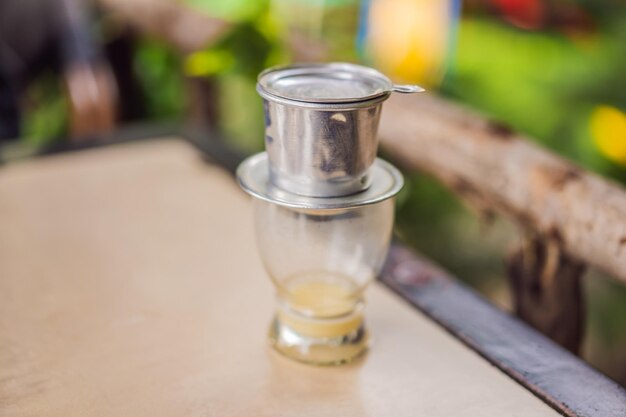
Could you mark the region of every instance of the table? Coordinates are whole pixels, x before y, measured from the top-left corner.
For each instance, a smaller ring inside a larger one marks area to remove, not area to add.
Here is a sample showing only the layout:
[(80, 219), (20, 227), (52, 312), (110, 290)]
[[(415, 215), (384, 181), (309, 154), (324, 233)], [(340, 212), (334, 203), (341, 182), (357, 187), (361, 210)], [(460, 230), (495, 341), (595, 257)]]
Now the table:
[(238, 188), (233, 178), (217, 165), (207, 164), (190, 145), (174, 137), (33, 159), (0, 167), (0, 416), (348, 416), (554, 416), (558, 413), (378, 282), (367, 291), (368, 306), (366, 316), (375, 342), (370, 352), (361, 360), (344, 367), (320, 368), (291, 362), (272, 351), (266, 344), (266, 333), (273, 307), (273, 290), (256, 253), (249, 198)]

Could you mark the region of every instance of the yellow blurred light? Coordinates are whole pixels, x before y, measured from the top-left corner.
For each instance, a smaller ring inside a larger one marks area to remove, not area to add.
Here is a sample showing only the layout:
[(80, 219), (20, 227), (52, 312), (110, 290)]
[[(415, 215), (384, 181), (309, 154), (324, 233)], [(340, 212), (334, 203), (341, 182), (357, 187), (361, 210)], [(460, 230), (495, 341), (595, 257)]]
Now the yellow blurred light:
[(606, 105), (599, 105), (592, 111), (590, 122), (590, 127), (593, 140), (596, 146), (603, 155), (608, 159), (612, 161), (626, 166), (626, 114), (618, 109), (614, 107)]
[(233, 59), (231, 55), (225, 51), (216, 51), (199, 51), (191, 54), (186, 57), (183, 63), (183, 69), (185, 74), (192, 77), (200, 77), (212, 75), (220, 72), (224, 70), (232, 64)]
[(367, 42), (367, 51), (378, 68), (392, 77), (395, 81), (420, 83), (426, 85), (438, 84), (442, 75), (451, 21), (450, 12), (451, 6), (449, 0), (373, 0), (369, 14)]

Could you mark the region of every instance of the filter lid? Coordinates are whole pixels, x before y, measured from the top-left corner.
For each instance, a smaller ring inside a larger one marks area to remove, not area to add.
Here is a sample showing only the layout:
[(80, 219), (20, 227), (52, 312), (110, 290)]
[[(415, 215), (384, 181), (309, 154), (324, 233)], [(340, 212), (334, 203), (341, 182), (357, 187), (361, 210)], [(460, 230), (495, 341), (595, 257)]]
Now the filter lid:
[(327, 64), (304, 64), (269, 68), (261, 73), (258, 78), (257, 90), (261, 96), (269, 100), (283, 99), (306, 103), (319, 103), (323, 104), (340, 103), (351, 103), (377, 99), (384, 100), (393, 91), (408, 93), (424, 91), (420, 86), (396, 86), (383, 74), (371, 68), (347, 63), (329, 63)]

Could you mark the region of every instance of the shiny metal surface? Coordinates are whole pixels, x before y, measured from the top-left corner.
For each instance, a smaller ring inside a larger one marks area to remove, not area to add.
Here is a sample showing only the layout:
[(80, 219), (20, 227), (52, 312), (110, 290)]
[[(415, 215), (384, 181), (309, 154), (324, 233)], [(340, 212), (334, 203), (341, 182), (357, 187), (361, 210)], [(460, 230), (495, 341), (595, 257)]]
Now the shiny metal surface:
[(385, 100), (391, 92), (406, 93), (416, 93), (425, 91), (422, 87), (415, 85), (396, 85), (385, 75), (371, 68), (347, 63), (327, 63), (325, 64), (306, 64), (272, 67), (262, 72), (258, 78), (257, 90), (261, 96), (272, 101), (280, 100), (296, 105), (325, 109), (342, 107), (332, 104), (351, 103), (350, 106), (359, 106), (358, 102), (368, 102), (374, 99)]
[(246, 192), (255, 197), (263, 200), (284, 206), (294, 208), (327, 210), (328, 209), (342, 209), (362, 206), (377, 203), (393, 197), (400, 191), (404, 183), (402, 174), (393, 166), (380, 158), (376, 158), (370, 170), (371, 186), (365, 191), (351, 195), (327, 198), (304, 196), (288, 192), (278, 187), (270, 181), (269, 162), (268, 154), (264, 152), (249, 157), (240, 164), (237, 170), (237, 178), (241, 186)]
[(259, 91), (262, 96), (269, 95), (297, 101), (320, 103), (337, 103), (363, 101), (387, 94), (393, 90), (393, 84), (390, 79), (374, 69), (358, 65), (346, 63), (329, 63), (327, 64), (303, 64), (270, 68), (262, 72), (258, 78)]
[(407, 93), (422, 91), (418, 86), (395, 86), (387, 77), (373, 69), (352, 64), (332, 63), (272, 68), (261, 73), (256, 89), (264, 99), (265, 123), (265, 146), (269, 158), (270, 180), (277, 186), (291, 193), (314, 197), (333, 197), (350, 195), (367, 189), (371, 182), (367, 172), (376, 158), (378, 146), (377, 134), (382, 104), (392, 91)]
[(298, 107), (265, 101), (266, 128), (265, 133), (265, 147), (269, 157), (272, 182), (290, 192), (313, 197), (332, 197), (353, 194), (369, 187), (368, 170), (376, 158), (378, 143), (377, 134), (381, 108), (380, 104), (351, 110), (323, 111)]
[(425, 89), (417, 85), (400, 85), (396, 84), (392, 86), (392, 91), (404, 94), (418, 93), (426, 91), (425, 90)]

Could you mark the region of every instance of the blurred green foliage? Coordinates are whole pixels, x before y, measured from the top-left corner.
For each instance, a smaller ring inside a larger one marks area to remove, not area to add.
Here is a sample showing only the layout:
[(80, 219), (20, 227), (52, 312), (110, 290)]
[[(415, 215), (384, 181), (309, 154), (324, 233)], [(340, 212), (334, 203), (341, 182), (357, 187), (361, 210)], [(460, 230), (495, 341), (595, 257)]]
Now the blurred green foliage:
[(263, 145), (263, 111), (260, 98), (256, 93), (256, 76), (265, 68), (289, 61), (289, 55), (281, 40), (277, 22), (269, 12), (269, 1), (252, 2), (243, 0), (224, 1), (188, 0), (188, 3), (210, 14), (234, 23), (234, 28), (216, 44), (186, 57), (184, 67), (186, 75), (196, 77), (205, 77), (217, 85), (218, 91), (219, 127), (231, 140), (233, 145), (247, 152), (259, 151)]
[(267, 9), (269, 2), (268, 0), (257, 0), (253, 1), (245, 0), (184, 0), (185, 3), (208, 15), (229, 21), (234, 22), (251, 21), (255, 19)]
[[(617, 81), (626, 70), (626, 55), (623, 51), (626, 37), (619, 18), (599, 31), (571, 36), (555, 31), (532, 32), (521, 30), (488, 17), (466, 17), (460, 23), (456, 52), (441, 92), (480, 111), (489, 117), (502, 121), (555, 151), (577, 161), (590, 169), (624, 180), (624, 170), (600, 155), (594, 145), (589, 132), (589, 116), (595, 105), (608, 102), (626, 109), (626, 84)], [(409, 239), (436, 258), (444, 258), (445, 244), (434, 243), (431, 235), (428, 242), (418, 243), (416, 237), (433, 228), (442, 231), (452, 241), (456, 239), (452, 219), (464, 216), (464, 211), (446, 191), (425, 179), (409, 179), (415, 197), (400, 205), (399, 220)], [(450, 256), (446, 263), (459, 273), (465, 264), (462, 259), (458, 268), (454, 268), (459, 256)], [(465, 269), (460, 275), (475, 275)]]
[(405, 174), (405, 186), (397, 200), (396, 223), (396, 233), (403, 241), (416, 248), (425, 255), (443, 265), (455, 275), (461, 277), (473, 286), (487, 293), (498, 291), (503, 283), (502, 278), (504, 274), (504, 263), (502, 254), (496, 255), (509, 243), (512, 232), (512, 227), (501, 221), (496, 222), (498, 227), (494, 227), (494, 218), (487, 221), (478, 217), (445, 188), (431, 178), (418, 174)]
[(179, 54), (161, 42), (150, 39), (143, 39), (134, 56), (133, 68), (136, 73), (141, 75), (138, 79), (145, 94), (145, 103), (148, 118), (161, 120), (166, 119), (181, 119), (186, 103), (184, 91), (184, 77), (181, 71), (182, 59)]
[(602, 156), (593, 144), (589, 129), (590, 115), (595, 106), (606, 103), (626, 109), (626, 84), (619, 80), (626, 71), (626, 32), (621, 18), (597, 31), (567, 36), (559, 32), (528, 32), (487, 18), (466, 18), (460, 23), (457, 53), (442, 89), (443, 93), (482, 111), (488, 116), (507, 123), (516, 130), (527, 134), (553, 150), (576, 161), (597, 172), (626, 181), (626, 172)]
[(65, 134), (69, 122), (68, 111), (68, 101), (66, 97), (63, 93), (60, 81), (55, 78), (54, 74), (46, 72), (27, 87), (24, 99), (25, 103), (22, 123), (23, 129), (23, 140), (28, 147), (40, 147), (56, 140)]
[[(608, 103), (626, 108), (626, 84), (616, 81), (626, 70), (626, 56), (622, 49), (626, 42), (626, 33), (616, 22), (598, 31), (569, 36), (556, 31), (528, 32), (487, 17), (465, 17), (459, 24), (457, 45), (449, 71), (441, 88), (442, 93), (510, 126), (551, 149), (605, 175), (624, 180), (624, 169), (603, 157), (594, 146), (589, 129), (590, 114), (597, 104)], [(515, 232), (508, 226), (488, 227), (466, 208), (448, 191), (431, 179), (417, 175), (409, 175), (404, 196), (398, 199), (397, 228), (403, 239), (474, 285), (488, 291), (504, 276), (503, 250)]]
[(232, 64), (211, 75), (217, 83), (219, 91), (220, 128), (233, 140), (235, 145), (248, 152), (253, 152), (261, 149), (263, 142), (263, 111), (261, 99), (256, 93), (256, 78), (259, 72), (266, 68), (288, 60), (288, 56), (278, 41), (277, 34), (266, 10), (256, 21), (239, 24), (224, 40), (210, 50), (215, 51), (220, 51), (231, 56)]

